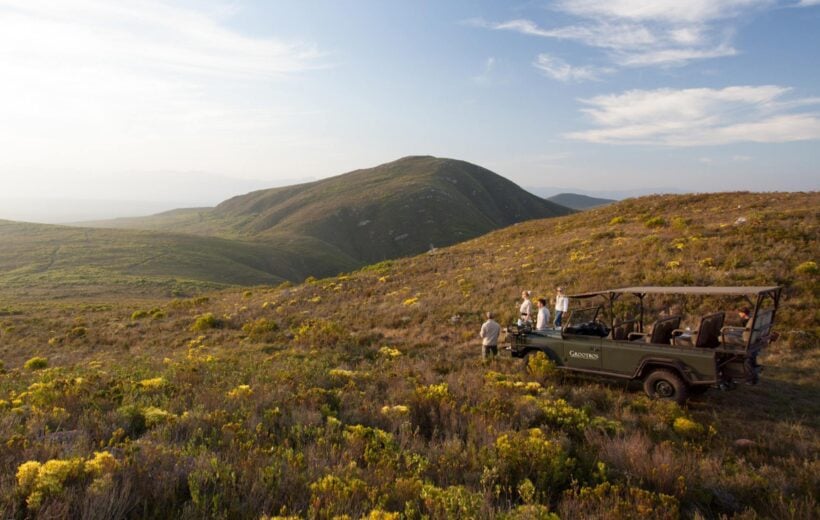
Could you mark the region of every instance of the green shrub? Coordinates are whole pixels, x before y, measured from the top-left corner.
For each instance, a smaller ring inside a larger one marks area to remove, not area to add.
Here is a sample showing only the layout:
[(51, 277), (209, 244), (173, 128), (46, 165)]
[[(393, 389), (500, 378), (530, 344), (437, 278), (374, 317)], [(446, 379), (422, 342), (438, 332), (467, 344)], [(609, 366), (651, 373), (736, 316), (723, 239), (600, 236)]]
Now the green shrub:
[(795, 273), (802, 275), (816, 275), (820, 273), (820, 269), (815, 261), (807, 261), (802, 263), (795, 268)]
[(309, 485), (311, 494), (309, 516), (313, 518), (331, 518), (342, 515), (348, 512), (358, 510), (363, 513), (369, 510), (371, 506), (367, 483), (357, 478), (343, 478), (333, 475), (327, 475)]
[(249, 322), (242, 326), (242, 330), (246, 333), (249, 340), (257, 342), (271, 341), (276, 338), (276, 333), (279, 329), (278, 325), (275, 321), (264, 318), (259, 318), (259, 319)]
[(677, 229), (682, 230), (686, 228), (689, 224), (690, 220), (679, 216), (678, 217), (674, 217), (672, 220), (672, 226), (676, 228)]
[(139, 320), (144, 318), (148, 316), (149, 315), (148, 311), (142, 310), (138, 310), (133, 312), (131, 316), (131, 320)]
[(84, 337), (87, 335), (87, 328), (83, 326), (77, 326), (75, 327), (74, 327), (70, 330), (68, 335), (75, 338)]
[(613, 217), (609, 222), (609, 225), (614, 225), (621, 224), (625, 222), (625, 218), (622, 216), (615, 216), (617, 217)]
[(37, 356), (31, 358), (24, 363), (24, 368), (31, 371), (47, 368), (48, 364), (48, 359), (44, 357)]
[(496, 439), (495, 445), (499, 478), (502, 487), (511, 498), (519, 494), (519, 490), (527, 478), (535, 488), (536, 501), (542, 501), (549, 496), (537, 496), (541, 494), (549, 494), (551, 490), (560, 489), (568, 483), (575, 461), (570, 458), (558, 442), (548, 439), (540, 428), (534, 428), (527, 431), (504, 433)]
[(202, 330), (221, 328), (223, 325), (223, 321), (215, 317), (212, 313), (206, 313), (201, 315), (197, 316), (194, 322), (190, 328), (191, 331), (204, 331)]
[(480, 517), (484, 497), (479, 493), (473, 492), (462, 486), (451, 486), (442, 488), (431, 485), (424, 485), (421, 496), (424, 506), (430, 518), (476, 518)]
[(639, 518), (650, 518), (662, 520), (674, 520), (680, 518), (679, 502), (674, 497), (659, 493), (654, 493), (640, 488), (627, 485), (613, 485), (609, 483), (603, 483), (595, 487), (585, 487), (566, 491), (558, 512), (562, 518), (607, 518), (616, 519)]
[(645, 227), (652, 228), (664, 227), (667, 225), (667, 221), (663, 217), (659, 216), (649, 217), (644, 220)]

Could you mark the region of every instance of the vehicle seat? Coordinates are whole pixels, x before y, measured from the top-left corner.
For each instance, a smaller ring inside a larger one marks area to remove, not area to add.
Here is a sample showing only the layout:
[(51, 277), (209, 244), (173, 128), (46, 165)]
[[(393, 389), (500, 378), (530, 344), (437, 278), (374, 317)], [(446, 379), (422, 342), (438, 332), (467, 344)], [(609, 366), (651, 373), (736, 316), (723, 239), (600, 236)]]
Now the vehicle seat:
[(672, 332), (672, 344), (679, 346), (693, 346), (697, 348), (717, 348), (720, 344), (721, 331), (725, 318), (725, 312), (712, 313), (701, 317), (697, 329), (690, 335), (686, 335), (684, 330), (678, 329)]
[(669, 345), (674, 330), (679, 328), (682, 317), (679, 315), (672, 316), (658, 320), (652, 325), (650, 333), (645, 333), (633, 332), (627, 336), (630, 341), (642, 340), (647, 343), (662, 344)]
[(636, 325), (639, 321), (635, 319), (621, 321), (616, 319), (614, 323), (614, 327), (611, 332), (610, 339), (618, 341), (626, 341), (630, 333), (635, 332)]

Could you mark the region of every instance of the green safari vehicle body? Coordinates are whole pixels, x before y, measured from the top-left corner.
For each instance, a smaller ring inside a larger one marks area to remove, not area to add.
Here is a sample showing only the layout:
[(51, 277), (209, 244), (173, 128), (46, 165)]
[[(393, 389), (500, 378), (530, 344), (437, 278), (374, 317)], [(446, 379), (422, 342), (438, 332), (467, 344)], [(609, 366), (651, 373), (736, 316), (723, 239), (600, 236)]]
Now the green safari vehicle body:
[[(513, 357), (524, 358), (535, 352), (542, 352), (561, 369), (576, 372), (602, 375), (644, 382), (644, 389), (649, 396), (683, 402), (690, 394), (702, 392), (712, 387), (733, 388), (737, 379), (757, 380), (757, 355), (769, 342), (782, 287), (630, 287), (567, 296), (571, 302), (589, 302), (594, 304), (572, 311), (562, 328), (537, 332), (519, 327), (508, 328), (509, 349)], [(754, 309), (745, 327), (724, 327), (725, 311), (702, 315), (694, 330), (680, 328), (681, 316), (667, 316), (657, 319), (651, 327), (644, 326), (644, 298), (649, 294), (744, 297), (749, 301), (756, 296)], [(637, 298), (638, 317), (620, 321), (616, 316), (616, 306), (624, 297)]]

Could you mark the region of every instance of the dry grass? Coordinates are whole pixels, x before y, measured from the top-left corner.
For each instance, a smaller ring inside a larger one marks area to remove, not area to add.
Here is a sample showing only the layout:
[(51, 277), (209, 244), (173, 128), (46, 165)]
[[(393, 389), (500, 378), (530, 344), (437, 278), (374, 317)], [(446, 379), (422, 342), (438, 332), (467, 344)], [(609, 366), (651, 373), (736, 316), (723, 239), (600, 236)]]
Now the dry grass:
[[(12, 469), (0, 477), (0, 510), (4, 517), (256, 518), (264, 514), (329, 518), (338, 513), (364, 517), (372, 511), (395, 512), (405, 518), (532, 517), (552, 510), (565, 518), (722, 518), (811, 518), (820, 515), (817, 504), (820, 397), (815, 376), (818, 365), (817, 331), (817, 281), (795, 267), (817, 258), (818, 194), (728, 194), (638, 199), (567, 218), (526, 223), (436, 253), (379, 264), (355, 273), (293, 287), (223, 291), (195, 301), (1, 302), (0, 355), (5, 367), (0, 386), (0, 465)], [(604, 381), (560, 377), (504, 356), (482, 363), (476, 337), (483, 310), (494, 309), (510, 322), (522, 287), (546, 295), (558, 283), (577, 291), (642, 283), (781, 283), (788, 286), (777, 325), (784, 337), (761, 360), (767, 365), (761, 386), (724, 393), (710, 392), (684, 406), (648, 400), (637, 391)], [(23, 462), (88, 458), (101, 449), (110, 452), (120, 465), (106, 480), (91, 475), (55, 481), (39, 504), (27, 504), (14, 473)], [(221, 327), (192, 329), (198, 318), (210, 313)], [(33, 356), (47, 357), (48, 367), (33, 371), (22, 367)]]

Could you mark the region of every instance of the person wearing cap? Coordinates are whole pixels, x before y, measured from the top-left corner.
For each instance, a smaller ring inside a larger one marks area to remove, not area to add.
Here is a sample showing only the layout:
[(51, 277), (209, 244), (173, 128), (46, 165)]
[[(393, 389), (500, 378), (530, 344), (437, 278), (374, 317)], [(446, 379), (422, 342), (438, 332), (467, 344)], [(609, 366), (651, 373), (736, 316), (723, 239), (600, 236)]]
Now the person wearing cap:
[(480, 332), (480, 338), (482, 338), (482, 358), (485, 359), (490, 355), (496, 356), (498, 351), (497, 346), (501, 328), (499, 324), (493, 319), (493, 313), (489, 311), (486, 314), (487, 320), (482, 325)]
[(564, 294), (562, 287), (557, 287), (555, 302), (555, 316), (554, 327), (560, 329), (562, 325), (562, 318), (564, 313), (568, 311), (568, 298)]

